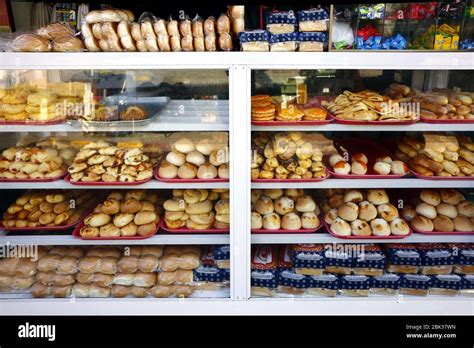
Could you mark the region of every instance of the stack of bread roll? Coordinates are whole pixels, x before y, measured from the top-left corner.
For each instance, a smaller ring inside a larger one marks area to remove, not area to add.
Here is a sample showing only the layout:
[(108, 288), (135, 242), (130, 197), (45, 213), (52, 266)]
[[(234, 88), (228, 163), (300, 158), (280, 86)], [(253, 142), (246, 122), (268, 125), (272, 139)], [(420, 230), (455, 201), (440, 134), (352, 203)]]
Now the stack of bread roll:
[(440, 190), (422, 190), (413, 205), (409, 204), (405, 205), (402, 211), (403, 218), (410, 222), (415, 229), (424, 232), (430, 232), (434, 231), (439, 232), (474, 232), (474, 203), (466, 200), (462, 193), (454, 189), (442, 189)]
[(59, 151), (53, 148), (48, 147), (44, 148), (36, 147), (12, 147), (3, 151), (0, 160), (0, 178), (5, 179), (45, 179), (63, 177), (67, 172), (66, 167), (67, 163), (75, 153), (71, 148)]
[(1, 120), (7, 122), (14, 122), (23, 121), (27, 120), (28, 116), (26, 111), (27, 101), (28, 96), (33, 90), (31, 86), (25, 86), (21, 85), (8, 89), (4, 89), (0, 92), (1, 104), (0, 112)]
[[(369, 162), (367, 156), (362, 153), (355, 153), (351, 158), (351, 165), (339, 154), (334, 154), (329, 157), (329, 162), (335, 173), (345, 175), (350, 174), (359, 175), (363, 175), (367, 174)], [(403, 161), (397, 160), (393, 160), (390, 156), (377, 157), (373, 166), (373, 173), (380, 175), (387, 175), (391, 174), (396, 175), (403, 175), (408, 173), (408, 167)]]
[(164, 220), (167, 228), (171, 229), (186, 228), (193, 230), (199, 230), (215, 228), (216, 229), (228, 229), (230, 226), (230, 215), (229, 190), (225, 189), (217, 189), (207, 190), (203, 189), (193, 190), (183, 190), (175, 189), (173, 192), (173, 198), (166, 200), (163, 205), (165, 212), (165, 216)]
[(396, 156), (401, 160), (408, 163), (409, 167), (417, 173), (426, 176), (442, 176), (447, 177), (470, 176), (474, 176), (474, 144), (471, 138), (464, 136), (450, 136), (435, 134), (423, 134), (424, 142), (409, 136), (403, 137), (397, 144)]
[(139, 148), (121, 148), (104, 141), (91, 142), (83, 146), (74, 158), (74, 162), (69, 166), (68, 171), (71, 176), (71, 181), (76, 182), (80, 181), (83, 182), (130, 182), (141, 181), (149, 179), (153, 176), (153, 165), (154, 161)]
[(217, 144), (208, 139), (202, 139), (198, 141), (194, 141), (184, 136), (172, 144), (171, 151), (167, 154), (165, 160), (162, 161), (158, 170), (159, 177), (166, 179), (172, 179), (176, 178), (185, 179), (214, 179), (218, 178), (225, 179), (229, 179), (229, 156), (227, 144)]
[(324, 219), (333, 233), (339, 236), (405, 236), (409, 234), (410, 230), (408, 225), (404, 220), (399, 217), (398, 209), (390, 203), (389, 197), (385, 190), (381, 189), (358, 190), (352, 189), (332, 189), (327, 191), (327, 200), (323, 203), (322, 208), (325, 214)]
[(288, 230), (315, 229), (319, 227), (320, 221), (318, 216), (320, 212), (319, 208), (311, 196), (306, 192), (301, 189), (267, 189), (263, 190), (252, 190), (252, 201), (251, 226), (252, 230), (264, 229), (271, 230), (287, 229)]
[(156, 286), (150, 288), (150, 294), (155, 297), (188, 297), (194, 292), (193, 285), (193, 270), (200, 266), (201, 249), (196, 246), (166, 246), (160, 264), (160, 271), (157, 276)]
[(420, 115), (422, 118), (438, 120), (474, 120), (474, 108), (472, 96), (472, 93), (466, 92), (455, 92), (449, 89), (439, 89), (437, 88), (432, 91), (426, 93), (422, 93), (412, 98), (412, 103), (420, 103)]
[(48, 227), (67, 226), (75, 224), (80, 218), (88, 207), (88, 202), (94, 197), (94, 193), (90, 191), (66, 190), (61, 191), (59, 190), (37, 191), (31, 190), (20, 196), (7, 210), (3, 215), (2, 225), (6, 228), (40, 228), (47, 229)]
[(7, 257), (0, 260), (0, 292), (21, 291), (27, 291), (35, 282), (35, 276), (38, 271), (38, 260), (47, 254), (47, 250), (42, 247), (38, 247), (37, 251), (37, 255), (29, 255), (32, 257)]
[(156, 193), (139, 190), (134, 190), (125, 192), (117, 191), (110, 193), (105, 201), (97, 206), (92, 213), (87, 216), (84, 220), (84, 225), (79, 232), (82, 237), (122, 237), (145, 236), (151, 235), (157, 230), (160, 219), (158, 206), (160, 201)]
[(266, 134), (262, 134), (252, 139), (252, 147), (253, 153), (251, 161), (251, 175), (252, 179), (300, 179), (323, 178), (327, 176), (327, 172), (325, 167), (322, 162), (323, 154), (319, 148), (314, 146), (308, 141), (304, 141), (302, 137), (302, 133), (296, 132), (290, 132), (288, 133), (276, 133), (269, 136)]
[(13, 51), (24, 52), (46, 52), (50, 51), (61, 52), (80, 52), (84, 50), (83, 42), (79, 38), (75, 37), (75, 31), (69, 25), (62, 23), (51, 23), (40, 28), (34, 33), (28, 33), (17, 36), (12, 43), (11, 48)]
[(228, 16), (230, 17), (231, 21), (231, 26), (233, 34), (236, 36), (241, 32), (245, 31), (245, 6), (228, 6)]

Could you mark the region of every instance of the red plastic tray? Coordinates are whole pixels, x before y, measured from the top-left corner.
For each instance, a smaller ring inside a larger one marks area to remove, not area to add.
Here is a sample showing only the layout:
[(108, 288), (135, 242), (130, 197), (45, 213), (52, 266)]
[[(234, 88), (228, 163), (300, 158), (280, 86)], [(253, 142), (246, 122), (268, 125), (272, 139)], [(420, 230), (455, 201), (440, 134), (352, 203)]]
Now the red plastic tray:
[(354, 125), (376, 125), (380, 126), (389, 125), (408, 125), (417, 123), (420, 120), (418, 119), (402, 121), (365, 121), (347, 120), (341, 119), (336, 117), (334, 118), (336, 123)]
[(28, 227), (23, 228), (11, 227), (6, 227), (4, 226), (2, 221), (0, 221), (0, 228), (5, 230), (8, 231), (51, 231), (49, 230), (56, 231), (60, 231), (69, 229), (77, 225), (78, 223), (82, 223), (82, 221), (91, 211), (90, 209), (86, 209), (84, 212), (78, 219), (75, 223), (68, 225), (60, 226)]
[(329, 234), (334, 237), (341, 239), (365, 239), (369, 240), (374, 239), (403, 239), (411, 235), (412, 231), (410, 225), (408, 224), (409, 228), (409, 232), (407, 235), (401, 236), (394, 235), (386, 236), (372, 236), (374, 235), (368, 236), (340, 236), (332, 232), (330, 228), (330, 225), (328, 224), (324, 221), (324, 224)]
[(392, 179), (401, 178), (410, 173), (408, 173), (401, 175), (390, 174), (384, 175), (375, 174), (373, 168), (377, 157), (386, 156), (390, 156), (393, 160), (395, 157), (391, 155), (389, 151), (378, 144), (368, 139), (351, 139), (347, 140), (343, 140), (334, 144), (338, 148), (342, 146), (347, 148), (349, 157), (348, 163), (351, 164), (351, 158), (354, 153), (364, 153), (368, 159), (368, 163), (367, 174), (362, 175), (354, 174), (338, 174), (333, 171), (329, 163), (329, 156), (324, 156), (323, 161), (329, 173), (334, 177), (344, 179)]
[(468, 232), (461, 232), (455, 231), (451, 232), (433, 231), (430, 232), (417, 230), (418, 229), (414, 228), (411, 224), (409, 224), (414, 233), (417, 233), (429, 235), (474, 235), (474, 231)]
[(45, 122), (39, 121), (10, 121), (12, 122), (4, 121), (0, 121), (0, 125), (52, 125), (64, 123), (68, 120), (65, 118), (61, 118), (63, 119), (58, 119)]
[(156, 180), (163, 182), (174, 183), (203, 183), (224, 182), (229, 182), (229, 179), (227, 178), (205, 179), (201, 179), (197, 178), (193, 179), (185, 179), (177, 178), (169, 179), (161, 178), (158, 174), (158, 169), (160, 168), (156, 168), (154, 172), (154, 176)]
[(229, 229), (211, 229), (195, 230), (191, 229), (184, 227), (186, 228), (171, 229), (166, 226), (166, 221), (165, 223), (164, 218), (160, 223), (160, 228), (165, 231), (169, 233), (184, 234), (229, 234)]
[(32, 183), (39, 182), (50, 182), (60, 180), (66, 177), (67, 174), (63, 174), (63, 175), (56, 177), (52, 178), (36, 179), (8, 179), (2, 178), (1, 177), (0, 182), (6, 182), (6, 183), (10, 182), (14, 183), (21, 182), (28, 182)]
[(415, 176), (421, 179), (426, 180), (444, 180), (448, 181), (467, 180), (474, 180), (474, 176), (457, 176), (453, 177), (437, 176), (427, 176), (419, 174), (414, 171), (410, 169), (410, 173)]
[(132, 186), (144, 184), (152, 179), (152, 177), (148, 178), (149, 179), (139, 181), (131, 182), (102, 182), (104, 181), (96, 182), (77, 182), (71, 181), (71, 177), (69, 174), (63, 179), (67, 182), (73, 185), (82, 186)]
[(290, 234), (301, 234), (314, 233), (318, 231), (323, 225), (322, 219), (320, 216), (320, 224), (317, 228), (313, 229), (304, 229), (296, 230), (280, 229), (276, 230), (260, 229), (251, 229), (251, 233), (254, 234), (285, 234), (289, 233)]
[(329, 178), (330, 177), (329, 170), (328, 173), (326, 177), (322, 178), (302, 179), (253, 179), (250, 181), (255, 182), (259, 182), (278, 183), (288, 183), (293, 182), (297, 183), (308, 182), (318, 182), (323, 181)]
[(73, 233), (73, 236), (85, 240), (137, 240), (146, 239), (156, 234), (159, 229), (160, 224), (158, 224), (156, 230), (152, 233), (146, 236), (137, 236), (115, 237), (82, 237), (80, 234), (80, 229), (84, 226), (84, 222), (83, 221), (74, 229)]
[(473, 124), (474, 122), (474, 120), (473, 119), (467, 120), (458, 120), (442, 119), (440, 120), (436, 119), (422, 118), (424, 117), (420, 118), (420, 121), (424, 123), (435, 124)]

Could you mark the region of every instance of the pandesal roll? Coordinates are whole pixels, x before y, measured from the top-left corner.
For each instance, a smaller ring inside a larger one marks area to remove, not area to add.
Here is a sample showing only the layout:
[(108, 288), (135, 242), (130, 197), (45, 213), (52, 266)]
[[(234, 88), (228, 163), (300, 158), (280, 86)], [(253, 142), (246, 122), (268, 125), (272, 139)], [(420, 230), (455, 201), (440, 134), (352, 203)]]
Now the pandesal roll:
[(425, 232), (430, 232), (434, 230), (434, 225), (432, 221), (432, 220), (422, 215), (417, 215), (411, 222), (412, 226), (417, 230)]
[(422, 202), (424, 203), (421, 203), (416, 206), (416, 210), (417, 214), (421, 215), (430, 219), (432, 219), (436, 218), (437, 214), (436, 208), (433, 206), (429, 204)]

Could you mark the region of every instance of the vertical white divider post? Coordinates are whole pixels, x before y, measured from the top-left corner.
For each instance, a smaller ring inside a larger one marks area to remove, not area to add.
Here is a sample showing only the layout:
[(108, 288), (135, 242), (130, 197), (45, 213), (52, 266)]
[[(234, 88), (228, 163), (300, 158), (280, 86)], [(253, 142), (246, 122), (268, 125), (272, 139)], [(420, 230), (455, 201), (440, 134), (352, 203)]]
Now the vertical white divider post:
[(231, 300), (246, 301), (250, 296), (250, 147), (250, 69), (245, 65), (232, 65), (229, 72), (229, 79), (230, 117), (229, 121), (230, 131), (230, 181), (231, 233), (230, 238), (231, 254)]

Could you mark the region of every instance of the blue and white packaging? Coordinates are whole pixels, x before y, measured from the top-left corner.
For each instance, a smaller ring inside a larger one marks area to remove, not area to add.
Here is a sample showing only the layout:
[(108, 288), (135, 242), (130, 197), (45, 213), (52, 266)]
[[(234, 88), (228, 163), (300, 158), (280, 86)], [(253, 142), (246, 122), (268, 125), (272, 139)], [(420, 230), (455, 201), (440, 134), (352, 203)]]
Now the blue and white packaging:
[(327, 43), (327, 37), (326, 33), (320, 32), (300, 32), (298, 36), (299, 47), (298, 49), (299, 51), (314, 52), (319, 52), (323, 51)]
[(300, 244), (293, 247), (292, 262), (295, 269), (296, 273), (308, 275), (321, 275), (325, 269), (326, 261), (324, 254), (324, 249), (322, 245), (304, 244)]
[(370, 289), (371, 293), (382, 295), (393, 295), (397, 294), (400, 286), (400, 279), (401, 279), (400, 275), (387, 273), (377, 276), (371, 277), (370, 282)]
[(295, 15), (293, 11), (289, 11), (285, 12), (273, 12), (268, 15), (267, 20), (267, 30), (272, 34), (282, 34), (295, 32), (297, 25), (297, 20)]
[(370, 278), (366, 276), (360, 275), (347, 275), (339, 277), (338, 291), (343, 295), (352, 296), (368, 296), (369, 292), (370, 284)]
[(460, 278), (462, 278), (461, 283), (460, 290), (460, 294), (463, 295), (474, 296), (474, 275), (465, 275)]
[(316, 275), (308, 277), (308, 283), (307, 294), (315, 296), (328, 296), (332, 297), (336, 296), (339, 282), (338, 276), (331, 274), (325, 274), (321, 275)]
[(413, 244), (389, 244), (386, 250), (387, 252), (388, 262), (387, 271), (390, 273), (402, 273), (413, 274), (418, 273), (422, 262), (420, 253)]
[(437, 275), (431, 277), (430, 288), (430, 295), (448, 295), (453, 296), (458, 295), (461, 285), (462, 279), (459, 275)]
[(268, 31), (264, 30), (252, 30), (248, 31), (240, 32), (238, 36), (239, 38), (241, 49), (244, 51), (269, 51), (269, 43), (270, 35)]
[(428, 295), (428, 291), (431, 283), (431, 279), (429, 276), (417, 274), (406, 274), (401, 276), (400, 283), (400, 293), (408, 295), (424, 296)]
[(419, 249), (422, 261), (422, 266), (421, 273), (427, 275), (451, 274), (452, 272), (453, 266), (456, 262), (456, 257), (453, 253), (453, 249), (448, 247), (444, 245), (438, 245), (424, 244), (419, 246), (418, 250)]
[(298, 42), (298, 32), (291, 32), (293, 33), (279, 34), (270, 34), (270, 51), (296, 51)]
[(302, 32), (316, 32), (327, 31), (328, 27), (329, 14), (327, 10), (323, 8), (317, 8), (313, 9), (298, 11), (299, 31)]
[(279, 292), (291, 294), (303, 294), (308, 286), (309, 285), (308, 276), (302, 275), (303, 274), (298, 274), (292, 270), (280, 270), (278, 277), (278, 288)]
[(378, 245), (365, 245), (362, 252), (355, 258), (353, 268), (354, 274), (371, 276), (382, 275), (384, 270), (386, 267), (386, 257)]

